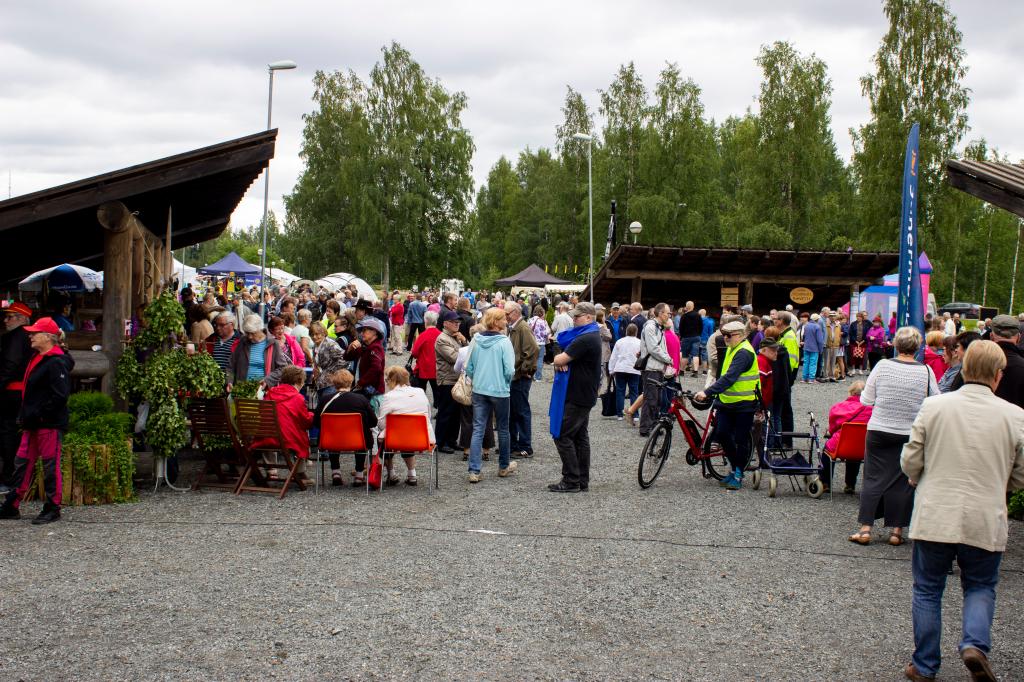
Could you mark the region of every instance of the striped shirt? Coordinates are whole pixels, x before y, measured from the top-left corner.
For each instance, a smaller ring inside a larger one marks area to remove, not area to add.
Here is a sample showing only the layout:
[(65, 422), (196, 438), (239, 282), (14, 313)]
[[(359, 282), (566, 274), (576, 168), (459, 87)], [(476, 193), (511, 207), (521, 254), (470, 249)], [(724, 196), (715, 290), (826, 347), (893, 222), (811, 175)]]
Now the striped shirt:
[(874, 407), (867, 429), (899, 435), (908, 435), (922, 403), (927, 396), (940, 394), (933, 372), (928, 367), (920, 363), (888, 359), (882, 359), (872, 370), (860, 398), (861, 404)]
[(216, 340), (212, 342), (212, 355), (219, 367), (227, 373), (233, 345), (241, 337), (236, 330), (231, 337), (225, 341), (218, 336)]

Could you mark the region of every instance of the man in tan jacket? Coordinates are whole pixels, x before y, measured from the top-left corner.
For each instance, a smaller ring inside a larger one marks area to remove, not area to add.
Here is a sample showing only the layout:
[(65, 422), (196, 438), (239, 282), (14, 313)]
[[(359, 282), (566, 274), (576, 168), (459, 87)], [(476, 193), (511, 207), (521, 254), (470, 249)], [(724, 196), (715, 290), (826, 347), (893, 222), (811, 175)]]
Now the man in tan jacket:
[[(914, 541), (912, 569), (914, 578), (912, 611), (916, 652), (904, 673), (910, 680), (932, 680), (940, 667), (941, 605), (947, 574), (955, 558), (960, 567), (963, 592), (963, 636), (959, 647), (961, 658), (976, 680), (995, 680), (987, 659), (991, 644), (991, 631), (999, 566), (1007, 541), (1006, 493), (1024, 487), (1024, 410), (994, 395), (1007, 363), (1001, 348), (989, 340), (971, 343), (962, 363), (963, 388), (925, 399), (913, 424), (911, 436), (902, 453), (901, 467), (916, 490), (910, 533)], [(972, 434), (985, 434), (985, 447), (978, 448), (971, 442)]]

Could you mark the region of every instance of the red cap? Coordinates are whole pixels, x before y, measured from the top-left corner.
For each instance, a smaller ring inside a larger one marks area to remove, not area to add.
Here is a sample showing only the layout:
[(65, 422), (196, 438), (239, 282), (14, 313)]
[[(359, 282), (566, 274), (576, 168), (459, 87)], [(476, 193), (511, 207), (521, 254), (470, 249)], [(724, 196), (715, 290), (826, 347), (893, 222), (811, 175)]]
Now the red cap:
[(51, 317), (43, 317), (36, 321), (35, 325), (28, 325), (23, 328), (25, 332), (32, 333), (46, 333), (56, 335), (60, 335), (60, 329)]
[(20, 301), (16, 301), (2, 311), (5, 313), (14, 313), (23, 315), (31, 318), (32, 312), (28, 305)]

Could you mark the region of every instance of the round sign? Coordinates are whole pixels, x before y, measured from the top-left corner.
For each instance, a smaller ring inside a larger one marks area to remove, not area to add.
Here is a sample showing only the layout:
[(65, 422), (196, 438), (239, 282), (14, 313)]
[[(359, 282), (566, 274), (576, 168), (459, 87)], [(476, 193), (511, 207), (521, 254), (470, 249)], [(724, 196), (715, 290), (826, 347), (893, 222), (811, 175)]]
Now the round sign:
[(804, 287), (798, 287), (791, 290), (790, 295), (791, 300), (795, 303), (801, 305), (809, 303), (813, 299), (814, 295), (813, 291), (811, 289)]

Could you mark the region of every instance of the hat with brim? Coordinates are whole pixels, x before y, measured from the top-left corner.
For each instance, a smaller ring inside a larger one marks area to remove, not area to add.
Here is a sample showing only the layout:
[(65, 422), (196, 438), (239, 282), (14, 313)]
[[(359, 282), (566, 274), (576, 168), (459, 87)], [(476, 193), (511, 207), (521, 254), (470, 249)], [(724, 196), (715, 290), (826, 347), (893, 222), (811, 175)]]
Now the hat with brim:
[(739, 332), (746, 332), (746, 326), (741, 322), (735, 321), (730, 322), (722, 326), (721, 330), (723, 334), (729, 334)]
[(363, 299), (359, 299), (355, 305), (354, 308), (358, 310), (363, 310), (368, 312), (373, 310), (373, 305), (367, 300)]
[(26, 317), (31, 317), (32, 311), (28, 305), (20, 301), (16, 301), (2, 311), (5, 313), (18, 314), (23, 315)]
[(60, 329), (51, 317), (45, 317), (39, 319), (35, 324), (26, 326), (23, 328), (26, 333), (45, 333), (55, 335), (60, 335)]
[(367, 317), (360, 321), (356, 326), (357, 331), (369, 328), (375, 330), (382, 339), (385, 337), (386, 333), (385, 327), (383, 322), (375, 317)]
[(778, 348), (779, 344), (775, 338), (770, 337), (766, 337), (761, 340), (759, 345), (759, 349), (767, 349)]

